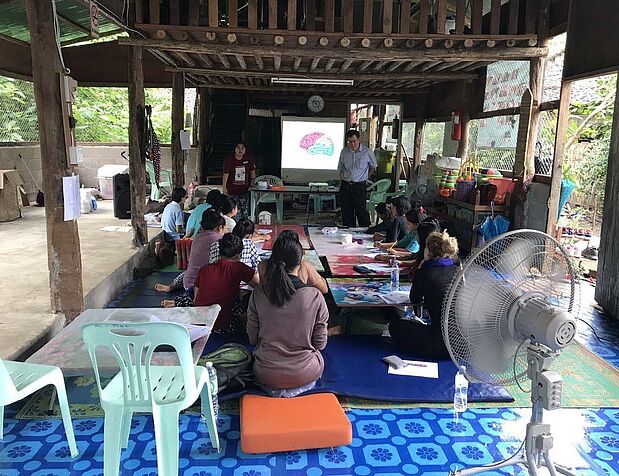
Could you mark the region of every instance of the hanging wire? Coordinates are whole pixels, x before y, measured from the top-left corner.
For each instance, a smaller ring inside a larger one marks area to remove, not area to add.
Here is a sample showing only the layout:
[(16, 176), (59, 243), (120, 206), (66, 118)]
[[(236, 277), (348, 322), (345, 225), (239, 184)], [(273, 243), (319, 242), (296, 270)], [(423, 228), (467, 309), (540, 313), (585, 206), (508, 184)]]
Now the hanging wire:
[(52, 8), (54, 25), (55, 39), (57, 51), (62, 68), (65, 75), (70, 75), (70, 69), (65, 66), (60, 39), (60, 27), (58, 19), (57, 11), (56, 6), (56, 0), (52, 0)]

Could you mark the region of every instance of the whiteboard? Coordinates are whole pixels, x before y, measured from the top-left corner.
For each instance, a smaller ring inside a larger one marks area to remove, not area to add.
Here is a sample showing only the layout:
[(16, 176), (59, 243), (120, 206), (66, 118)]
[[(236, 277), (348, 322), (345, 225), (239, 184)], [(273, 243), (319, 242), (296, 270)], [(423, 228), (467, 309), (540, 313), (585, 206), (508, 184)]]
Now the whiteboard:
[(281, 166), (283, 179), (288, 182), (305, 182), (321, 180), (332, 180), (338, 178), (337, 168), (340, 153), (344, 146), (346, 123), (346, 118), (320, 118), (289, 116), (282, 116), (281, 122), (282, 138), (281, 147), (282, 155)]

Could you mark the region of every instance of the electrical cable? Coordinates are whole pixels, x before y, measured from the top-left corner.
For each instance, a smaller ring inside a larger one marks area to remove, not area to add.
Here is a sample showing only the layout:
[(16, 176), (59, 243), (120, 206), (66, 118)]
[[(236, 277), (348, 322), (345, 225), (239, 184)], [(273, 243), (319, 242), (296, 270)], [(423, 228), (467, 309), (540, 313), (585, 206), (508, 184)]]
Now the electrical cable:
[(619, 346), (619, 343), (613, 342), (612, 340), (602, 337), (599, 336), (594, 328), (590, 323), (583, 319), (579, 317), (578, 320), (586, 324), (591, 330), (593, 334), (600, 343), (604, 343), (605, 342), (616, 347)]
[(522, 387), (518, 379), (518, 377), (516, 373), (516, 366), (517, 360), (520, 350), (525, 342), (530, 343), (530, 339), (524, 339), (519, 345), (514, 355), (513, 366), (513, 371), (514, 379), (516, 383), (522, 392), (527, 393), (531, 393), (532, 389), (527, 390)]
[[(521, 443), (520, 447), (511, 455), (497, 462), (491, 463), (489, 464), (476, 466), (476, 468), (491, 468), (496, 467), (504, 463), (512, 458), (513, 458), (521, 452), (525, 444), (526, 440), (525, 438)], [(451, 473), (454, 474), (458, 474), (457, 472), (455, 473)]]
[(54, 27), (55, 39), (57, 51), (61, 65), (63, 69), (63, 73), (66, 75), (70, 75), (70, 69), (66, 67), (64, 61), (62, 53), (62, 49), (60, 41), (60, 27), (57, 14), (56, 4), (56, 0), (52, 0), (52, 8)]

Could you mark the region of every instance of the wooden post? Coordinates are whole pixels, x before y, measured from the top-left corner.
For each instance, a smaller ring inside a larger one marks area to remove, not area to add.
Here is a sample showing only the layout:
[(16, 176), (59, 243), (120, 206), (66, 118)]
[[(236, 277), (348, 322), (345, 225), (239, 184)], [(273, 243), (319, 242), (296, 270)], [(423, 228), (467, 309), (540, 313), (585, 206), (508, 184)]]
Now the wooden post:
[(546, 229), (546, 233), (555, 236), (555, 230), (558, 219), (559, 209), (558, 209), (561, 187), (561, 183), (563, 171), (562, 167), (565, 154), (565, 148), (567, 137), (567, 131), (569, 120), (569, 111), (571, 87), (571, 82), (563, 82), (561, 86), (560, 101), (557, 116), (557, 123), (554, 158), (552, 167), (551, 176), (550, 196), (548, 202), (548, 211)]
[(414, 151), (413, 155), (414, 159), (413, 170), (416, 170), (417, 166), (421, 165), (423, 146), (423, 136), (425, 124), (425, 120), (422, 118), (418, 118), (415, 125), (414, 142)]
[(462, 162), (466, 161), (468, 152), (468, 146), (470, 131), (470, 117), (468, 111), (463, 111), (463, 114), (461, 118), (461, 138), (458, 145), (457, 153), (457, 157), (462, 158)]
[(201, 185), (206, 184), (206, 156), (207, 134), (207, 113), (208, 107), (207, 103), (210, 99), (207, 88), (199, 88), (198, 91), (199, 109), (198, 124), (198, 150), (196, 166), (196, 174), (198, 182)]
[(145, 104), (144, 81), (142, 65), (142, 47), (129, 47), (128, 70), (129, 130), (129, 162), (131, 209), (131, 220), (134, 234), (132, 244), (136, 247), (148, 244), (148, 235), (144, 216), (146, 209), (145, 204), (146, 200), (145, 158), (143, 151), (145, 146), (143, 136), (145, 113), (144, 108)]
[(64, 313), (67, 320), (72, 320), (83, 311), (83, 292), (81, 255), (77, 221), (64, 221), (63, 177), (68, 175), (68, 166), (61, 94), (63, 72), (56, 47), (52, 7), (52, 0), (26, 0), (25, 5), (31, 40), (32, 73), (39, 126), (43, 188), (45, 195), (45, 206), (51, 307), (54, 312)]
[(183, 187), (185, 184), (184, 161), (184, 152), (181, 148), (179, 132), (184, 128), (184, 73), (174, 73), (173, 76), (171, 121), (172, 121), (172, 136), (171, 140), (172, 156), (172, 178), (174, 187)]
[[(529, 183), (524, 181), (525, 159), (529, 149), (535, 145), (528, 142), (529, 138), (530, 124), (532, 109), (532, 98), (531, 91), (527, 88), (522, 97), (519, 118), (518, 134), (517, 139), (513, 172), (513, 177), (518, 179), (517, 189), (522, 191), (524, 183)], [(521, 193), (514, 193), (511, 198), (510, 202), (512, 207), (513, 229), (524, 228), (524, 198)]]
[(595, 290), (595, 299), (605, 310), (616, 318), (619, 318), (619, 282), (617, 278), (617, 264), (619, 260), (619, 241), (616, 237), (619, 232), (619, 224), (617, 206), (619, 198), (619, 77), (618, 79), (614, 110), (614, 115), (608, 161), (603, 212), (604, 219), (602, 224), (597, 271), (597, 282)]

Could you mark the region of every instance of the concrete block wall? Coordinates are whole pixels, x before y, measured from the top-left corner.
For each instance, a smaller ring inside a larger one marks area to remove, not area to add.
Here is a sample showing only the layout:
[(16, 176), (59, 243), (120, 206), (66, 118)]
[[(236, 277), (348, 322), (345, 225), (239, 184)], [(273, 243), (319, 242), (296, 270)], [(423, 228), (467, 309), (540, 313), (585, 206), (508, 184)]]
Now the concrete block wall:
[[(36, 199), (37, 185), (42, 187), (41, 155), (38, 143), (8, 145), (0, 146), (0, 169), (13, 169), (17, 168), (20, 172), (25, 183), (24, 188), (31, 203)], [(78, 167), (81, 183), (86, 187), (98, 188), (97, 170), (105, 164), (115, 164), (124, 165), (128, 162), (120, 156), (121, 152), (128, 154), (128, 145), (80, 144), (84, 151), (84, 160)], [(194, 177), (197, 153), (197, 149), (190, 149), (186, 166), (186, 178), (188, 182)], [(163, 168), (171, 168), (171, 147), (162, 147), (161, 151)], [(35, 178), (33, 180), (25, 167), (27, 167)], [(19, 159), (20, 153), (24, 161)]]

